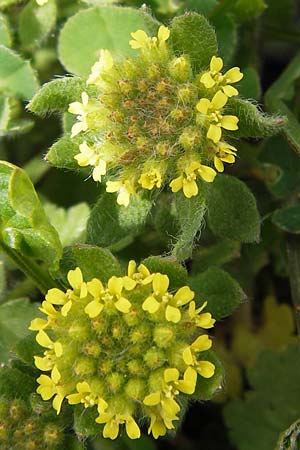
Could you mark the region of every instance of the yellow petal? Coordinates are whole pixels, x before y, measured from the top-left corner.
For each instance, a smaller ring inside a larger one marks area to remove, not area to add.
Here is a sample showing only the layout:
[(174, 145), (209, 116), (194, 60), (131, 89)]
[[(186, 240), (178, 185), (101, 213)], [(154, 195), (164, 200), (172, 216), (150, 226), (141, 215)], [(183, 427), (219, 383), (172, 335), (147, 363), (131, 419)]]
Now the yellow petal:
[(64, 317), (65, 317), (69, 314), (68, 313), (71, 309), (72, 305), (72, 301), (70, 300), (62, 307), (61, 311), (61, 315)]
[(218, 172), (223, 172), (224, 170), (224, 165), (219, 157), (215, 156), (214, 157), (214, 165)]
[(199, 112), (203, 114), (207, 114), (208, 110), (211, 108), (212, 104), (209, 99), (203, 98), (197, 103), (196, 108)]
[(54, 384), (58, 384), (59, 380), (61, 379), (61, 375), (58, 369), (57, 370), (57, 366), (54, 366), (51, 373), (51, 379), (53, 380)]
[(78, 267), (74, 270), (70, 270), (68, 273), (67, 278), (69, 283), (73, 289), (78, 290), (79, 290), (83, 281), (82, 273), (79, 267)]
[(158, 292), (160, 295), (164, 295), (167, 291), (169, 286), (169, 280), (168, 276), (160, 273), (156, 273), (153, 278), (153, 288), (154, 292)]
[(202, 165), (201, 166), (198, 170), (199, 173), (202, 179), (207, 182), (213, 182), (215, 178), (216, 174), (215, 170), (208, 166)]
[(131, 277), (136, 273), (136, 269), (137, 265), (135, 261), (134, 260), (130, 260), (128, 264), (128, 272), (127, 272), (129, 277)]
[(228, 98), (220, 89), (214, 96), (211, 102), (212, 108), (219, 110), (224, 107), (228, 100)]
[(169, 38), (170, 34), (170, 29), (164, 26), (160, 26), (158, 32), (158, 39), (160, 42), (164, 42), (165, 41)]
[(202, 313), (204, 314), (200, 314), (197, 318), (196, 325), (205, 329), (208, 329), (213, 327), (216, 321), (213, 319), (211, 314), (209, 313)]
[(152, 393), (148, 395), (144, 398), (143, 403), (148, 406), (154, 406), (160, 403), (161, 397), (161, 396), (160, 392), (155, 392), (157, 393)]
[(210, 63), (210, 70), (216, 72), (220, 72), (222, 70), (223, 66), (223, 61), (221, 57), (219, 57), (213, 56)]
[(209, 378), (213, 376), (215, 371), (215, 365), (208, 361), (199, 361), (197, 364), (197, 370), (199, 374), (205, 378)]
[(212, 342), (208, 335), (201, 335), (191, 344), (191, 348), (195, 350), (196, 351), (205, 351), (211, 348), (212, 344)]
[(210, 73), (211, 72), (207, 72), (203, 74), (200, 79), (200, 82), (205, 85), (206, 88), (208, 89), (212, 88), (215, 84), (215, 80), (212, 77)]
[(176, 416), (176, 414), (180, 411), (180, 407), (176, 401), (172, 398), (164, 398), (161, 403), (164, 411), (167, 415), (168, 416), (173, 418), (174, 420)]
[(169, 185), (171, 188), (172, 192), (178, 192), (181, 188), (182, 190), (183, 184), (183, 177), (182, 175), (172, 180)]
[(188, 347), (187, 347), (183, 350), (183, 354), (182, 354), (185, 364), (189, 365), (193, 364), (193, 358), (190, 346)]
[(88, 291), (93, 297), (98, 298), (103, 290), (104, 290), (103, 286), (100, 280), (96, 278), (93, 278), (92, 280), (87, 283), (87, 289)]
[(96, 300), (93, 300), (93, 301), (87, 304), (84, 310), (87, 315), (91, 318), (94, 318), (98, 316), (102, 310), (104, 306), (103, 304)]
[(177, 381), (179, 378), (179, 373), (178, 369), (174, 368), (167, 368), (169, 369), (165, 369), (164, 374), (164, 379), (166, 383), (169, 383), (173, 381)]
[(53, 342), (46, 333), (42, 330), (40, 330), (36, 336), (36, 340), (40, 346), (41, 345), (43, 347), (50, 348), (53, 346)]
[(103, 437), (105, 438), (109, 438), (113, 440), (117, 438), (119, 431), (119, 425), (117, 421), (115, 420), (111, 420), (105, 424), (103, 431)]
[(137, 282), (128, 276), (124, 276), (123, 279), (124, 288), (129, 291), (134, 289), (136, 286)]
[(183, 286), (177, 291), (174, 297), (177, 306), (184, 305), (189, 302), (194, 298), (195, 294), (188, 286)]
[(74, 393), (76, 394), (71, 394), (66, 397), (68, 401), (69, 404), (73, 405), (81, 403), (82, 395), (81, 393)]
[(53, 408), (57, 411), (57, 415), (59, 414), (61, 409), (62, 403), (64, 399), (64, 396), (60, 394), (56, 394), (54, 398), (52, 404)]
[(221, 128), (220, 126), (215, 125), (211, 124), (209, 127), (207, 134), (207, 138), (211, 139), (214, 143), (216, 143), (220, 141), (222, 133)]
[(115, 306), (119, 311), (123, 313), (127, 313), (130, 311), (131, 305), (130, 301), (123, 297), (122, 297), (117, 301), (115, 302)]
[(148, 312), (151, 314), (157, 312), (160, 306), (160, 303), (152, 296), (150, 296), (143, 302), (142, 307), (143, 310)]
[(91, 392), (91, 389), (88, 383), (84, 381), (85, 382), (81, 382), (77, 383), (76, 388), (79, 393), (86, 393)]
[(224, 117), (223, 115), (221, 122), (221, 126), (225, 129), (233, 131), (238, 129), (238, 125), (237, 124), (239, 120), (236, 116), (229, 115), (225, 115)]
[(239, 81), (243, 78), (243, 73), (240, 72), (240, 68), (238, 67), (233, 67), (226, 72), (225, 75), (226, 80), (231, 83), (235, 83)]
[(57, 357), (61, 357), (63, 353), (63, 348), (61, 343), (57, 341), (54, 344), (54, 350), (55, 354)]
[(197, 195), (198, 193), (198, 188), (197, 184), (195, 180), (187, 181), (189, 180), (184, 180), (183, 185), (183, 192), (185, 196), (185, 197), (190, 198)]
[(188, 367), (185, 372), (184, 374), (184, 378), (183, 380), (179, 380), (177, 384), (177, 388), (182, 392), (186, 394), (193, 394), (195, 390), (197, 379), (197, 374), (196, 370), (191, 367)]
[(121, 188), (122, 184), (120, 181), (107, 181), (106, 184), (106, 191), (110, 193), (116, 192)]
[(181, 313), (179, 309), (170, 305), (167, 305), (165, 313), (166, 320), (174, 323), (178, 323), (180, 321), (181, 317)]
[(232, 86), (228, 85), (222, 87), (223, 91), (228, 97), (237, 96), (239, 93), (237, 89)]
[(48, 291), (45, 297), (46, 301), (47, 301), (52, 304), (58, 305), (62, 305), (64, 304), (66, 300), (66, 296), (64, 292), (59, 289), (55, 288), (53, 288)]
[(137, 424), (133, 418), (131, 417), (127, 419), (125, 423), (126, 432), (129, 438), (132, 439), (136, 439), (140, 438), (141, 434), (140, 430)]
[(48, 321), (45, 320), (40, 318), (36, 318), (32, 320), (30, 325), (29, 330), (34, 331), (38, 331), (43, 329), (48, 325)]
[(46, 371), (51, 370), (53, 366), (53, 364), (49, 359), (44, 357), (44, 358), (36, 356), (34, 356), (34, 361), (35, 365), (39, 370)]
[(108, 284), (108, 288), (111, 294), (114, 295), (120, 295), (123, 288), (123, 279), (119, 277), (113, 276), (109, 279)]

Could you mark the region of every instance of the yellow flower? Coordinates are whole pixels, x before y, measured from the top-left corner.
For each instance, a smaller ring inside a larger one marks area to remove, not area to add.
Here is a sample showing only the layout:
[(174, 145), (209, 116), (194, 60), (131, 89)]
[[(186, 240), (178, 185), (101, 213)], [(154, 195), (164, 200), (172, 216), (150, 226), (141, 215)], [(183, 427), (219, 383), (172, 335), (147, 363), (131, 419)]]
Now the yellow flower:
[(196, 303), (192, 300), (189, 304), (189, 308), (188, 313), (190, 318), (194, 321), (196, 326), (199, 327), (206, 329), (212, 328), (214, 325), (215, 321), (210, 313), (204, 313), (200, 314), (203, 309), (207, 306), (207, 302), (204, 302), (202, 306), (197, 309), (196, 308)]
[(197, 379), (197, 374), (189, 366), (184, 373), (183, 379), (179, 379), (179, 371), (175, 368), (169, 368), (164, 371), (164, 377), (165, 381), (171, 388), (174, 393), (180, 391), (186, 394), (193, 394), (195, 390)]
[(131, 307), (131, 304), (129, 300), (122, 296), (122, 291), (124, 286), (124, 282), (123, 279), (115, 276), (114, 276), (109, 279), (108, 284), (108, 290), (113, 297), (117, 299), (114, 304), (117, 310), (124, 313), (128, 313)]
[(117, 192), (118, 194), (117, 199), (117, 203), (126, 207), (129, 205), (130, 200), (130, 196), (135, 194), (136, 192), (135, 187), (133, 182), (129, 180), (124, 180), (126, 181), (107, 181), (106, 184), (106, 191), (110, 193)]
[(124, 288), (127, 290), (131, 290), (135, 288), (138, 284), (142, 284), (143, 285), (148, 284), (152, 282), (153, 277), (147, 267), (143, 264), (140, 264), (137, 268), (137, 264), (134, 260), (130, 260), (128, 264), (128, 267), (127, 276), (123, 277)]
[(162, 184), (162, 176), (163, 176), (162, 172), (158, 166), (156, 167), (152, 164), (145, 166), (143, 172), (140, 177), (138, 181), (139, 184), (145, 189), (151, 190), (155, 187), (160, 188)]
[(230, 145), (225, 142), (218, 142), (217, 144), (216, 153), (214, 157), (214, 165), (218, 172), (223, 172), (224, 170), (224, 166), (223, 162), (231, 164), (235, 162), (236, 155), (237, 149), (233, 146)]
[(134, 419), (131, 414), (120, 414), (113, 412), (106, 412), (108, 405), (104, 400), (98, 404), (98, 408), (99, 416), (94, 420), (100, 424), (105, 424), (103, 431), (103, 437), (112, 439), (112, 440), (116, 439), (119, 433), (119, 427), (121, 424), (125, 424), (126, 433), (130, 439), (138, 439), (141, 435), (139, 427)]
[(98, 61), (92, 66), (91, 73), (87, 81), (87, 84), (95, 84), (95, 85), (99, 84), (101, 85), (102, 80), (101, 76), (106, 72), (109, 72), (113, 67), (114, 63), (113, 58), (111, 54), (108, 50), (102, 49), (101, 49), (100, 53), (100, 57)]
[(194, 293), (188, 286), (184, 286), (179, 289), (171, 300), (169, 300), (168, 304), (166, 307), (166, 312), (165, 312), (167, 320), (172, 322), (177, 323), (181, 320), (181, 312), (179, 307), (180, 307), (188, 303), (193, 299), (195, 294)]
[(74, 404), (83, 403), (85, 408), (87, 408), (96, 404), (97, 404), (97, 398), (92, 394), (92, 390), (87, 382), (80, 382), (76, 384), (77, 393), (73, 394), (71, 394), (66, 397), (69, 403), (69, 404), (74, 405)]
[(82, 92), (81, 96), (82, 100), (82, 103), (81, 103), (77, 101), (70, 104), (69, 107), (68, 111), (72, 114), (76, 114), (77, 116), (77, 122), (72, 126), (71, 133), (71, 138), (75, 137), (77, 135), (83, 131), (87, 131), (88, 128), (87, 117), (89, 110), (89, 98), (87, 93), (86, 92)]
[(89, 165), (94, 167), (92, 174), (93, 179), (97, 182), (97, 181), (101, 182), (101, 177), (106, 174), (106, 160), (102, 159), (100, 155), (84, 141), (79, 147), (80, 153), (74, 156), (74, 159), (76, 159), (80, 167), (84, 167)]
[(199, 373), (202, 377), (206, 378), (210, 378), (214, 375), (215, 367), (211, 362), (202, 360), (198, 361), (195, 353), (198, 352), (205, 351), (211, 348), (212, 342), (210, 338), (206, 335), (201, 335), (188, 347), (183, 350), (183, 361), (189, 366), (193, 366), (190, 368), (196, 372), (194, 373)]
[(143, 50), (154, 48), (163, 48), (165, 43), (168, 39), (170, 35), (170, 30), (164, 26), (160, 26), (159, 28), (157, 37), (149, 37), (145, 31), (141, 30), (137, 30), (136, 32), (132, 32), (131, 35), (134, 39), (128, 42), (133, 49), (145, 49)]
[(188, 164), (180, 176), (176, 178), (171, 181), (170, 186), (173, 192), (177, 192), (182, 189), (185, 196), (189, 198), (198, 194), (198, 188), (196, 180), (198, 175), (207, 182), (212, 182), (214, 179), (216, 174), (215, 170), (196, 161), (192, 161), (189, 165)]
[(143, 310), (148, 312), (152, 314), (158, 311), (162, 302), (168, 302), (173, 296), (167, 292), (169, 285), (169, 280), (168, 276), (159, 273), (155, 273), (152, 282), (153, 292), (150, 296), (146, 298), (142, 305)]
[(199, 113), (197, 117), (197, 122), (205, 124), (206, 120), (210, 124), (206, 136), (210, 139), (215, 143), (219, 142), (221, 138), (222, 134), (222, 128), (233, 131), (238, 129), (237, 123), (239, 119), (235, 116), (229, 115), (222, 115), (220, 111), (227, 104), (228, 98), (223, 92), (219, 91), (214, 95), (211, 101), (207, 98), (203, 98), (197, 103), (196, 108)]
[(200, 78), (200, 82), (203, 83), (206, 88), (209, 89), (213, 87), (220, 87), (227, 96), (230, 97), (238, 95), (238, 90), (229, 85), (239, 81), (243, 78), (243, 74), (240, 71), (240, 67), (236, 67), (229, 69), (223, 76), (221, 72), (223, 65), (223, 60), (219, 57), (213, 56), (210, 63), (210, 70), (205, 72)]
[(64, 399), (64, 396), (63, 389), (56, 385), (58, 384), (54, 382), (52, 378), (51, 378), (46, 375), (41, 375), (37, 380), (40, 386), (37, 389), (37, 393), (39, 393), (43, 399), (44, 400), (48, 400), (54, 396), (53, 402), (52, 403), (53, 407), (57, 412), (58, 415), (60, 412), (62, 403)]
[(36, 338), (36, 342), (43, 347), (48, 348), (54, 351), (55, 355), (58, 357), (62, 356), (63, 351), (62, 344), (58, 341), (55, 342), (51, 340), (47, 334), (42, 330), (40, 330), (37, 335)]
[(95, 278), (94, 279), (87, 283), (87, 288), (88, 292), (92, 295), (93, 299), (92, 301), (87, 304), (84, 310), (87, 315), (91, 318), (94, 318), (98, 316), (101, 312), (104, 307), (107, 290), (104, 289), (103, 285), (100, 280), (99, 280)]

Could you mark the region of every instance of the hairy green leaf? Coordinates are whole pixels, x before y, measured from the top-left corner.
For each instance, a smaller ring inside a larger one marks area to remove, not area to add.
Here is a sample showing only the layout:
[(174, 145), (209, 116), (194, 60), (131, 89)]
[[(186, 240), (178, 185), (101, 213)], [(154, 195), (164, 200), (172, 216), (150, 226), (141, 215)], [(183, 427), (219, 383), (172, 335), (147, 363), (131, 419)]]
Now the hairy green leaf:
[(12, 39), (10, 30), (7, 18), (4, 15), (0, 13), (0, 45), (3, 45), (7, 47), (10, 47), (12, 43)]
[(159, 272), (165, 274), (169, 277), (170, 281), (170, 285), (172, 289), (177, 289), (182, 286), (187, 284), (187, 273), (186, 269), (177, 262), (172, 260), (165, 257), (155, 256), (151, 256), (141, 261), (152, 273)]
[(282, 208), (276, 211), (272, 215), (272, 222), (284, 231), (291, 233), (300, 234), (300, 205), (293, 205), (286, 207)]
[(54, 166), (58, 168), (64, 168), (72, 170), (75, 170), (79, 168), (77, 161), (73, 157), (79, 153), (79, 147), (76, 139), (71, 139), (69, 135), (65, 135), (52, 145), (49, 150), (45, 157), (45, 159), (51, 163)]

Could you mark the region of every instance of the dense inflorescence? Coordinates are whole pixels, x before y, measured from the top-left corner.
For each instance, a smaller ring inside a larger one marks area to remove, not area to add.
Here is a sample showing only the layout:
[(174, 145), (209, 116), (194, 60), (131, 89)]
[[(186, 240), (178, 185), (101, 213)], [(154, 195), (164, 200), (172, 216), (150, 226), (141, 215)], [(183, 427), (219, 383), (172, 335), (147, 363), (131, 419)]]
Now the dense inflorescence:
[(175, 56), (171, 48), (167, 43), (170, 33), (168, 28), (160, 26), (157, 37), (148, 37), (144, 31), (139, 30), (132, 34), (131, 47), (139, 51), (139, 58), (126, 58), (120, 61), (115, 61), (109, 51), (102, 49), (99, 61), (94, 65), (87, 81), (87, 89), (82, 94), (82, 102), (72, 102), (68, 111), (78, 117), (72, 128), (71, 138), (80, 134), (84, 139), (79, 146), (80, 152), (74, 157), (80, 166), (91, 166), (93, 179), (100, 182), (103, 176), (106, 176), (106, 191), (118, 193), (117, 202), (121, 205), (129, 205), (131, 195), (137, 195), (144, 190), (162, 189), (167, 183), (173, 192), (183, 191), (184, 195), (189, 198), (198, 194), (197, 178), (212, 183), (217, 172), (224, 171), (224, 163), (234, 163), (237, 149), (226, 141), (238, 127), (238, 120), (236, 116), (226, 114), (227, 103), (230, 97), (238, 95), (238, 90), (231, 85), (241, 80), (243, 75), (237, 66), (222, 74), (223, 60), (218, 57), (212, 57), (209, 70), (194, 74), (188, 55)]
[(201, 378), (211, 378), (216, 368), (205, 352), (212, 346), (212, 340), (202, 330), (212, 328), (215, 322), (210, 313), (203, 311), (207, 303), (197, 308), (194, 299), (194, 292), (186, 285), (174, 292), (169, 290), (169, 276), (159, 273), (151, 273), (143, 264), (137, 268), (134, 261), (130, 261), (127, 275), (122, 277), (112, 276), (106, 284), (95, 278), (85, 283), (80, 268), (69, 271), (68, 278), (71, 288), (64, 292), (56, 288), (49, 290), (40, 309), (48, 319), (37, 318), (32, 321), (31, 329), (37, 331), (36, 341), (46, 349), (43, 356), (35, 356), (36, 367), (51, 374), (42, 374), (38, 379), (39, 386), (37, 391), (45, 401), (53, 397), (53, 406), (59, 414), (64, 398), (72, 405), (80, 404), (99, 412), (96, 420), (105, 437), (115, 439), (118, 435), (120, 425), (125, 424), (127, 435), (133, 439), (140, 437), (140, 423), (146, 419), (150, 422), (148, 430), (156, 438), (165, 434), (168, 429), (173, 429), (185, 399), (195, 391), (196, 383), (201, 383)]
[(27, 450), (61, 450), (65, 447), (66, 441), (66, 435), (63, 428), (55, 415), (51, 405), (44, 404), (42, 408), (39, 407), (39, 402), (35, 401), (33, 394), (31, 402), (36, 406), (34, 407), (28, 403), (30, 402), (19, 399), (10, 400), (5, 398), (0, 398), (0, 450), (7, 450), (18, 449)]

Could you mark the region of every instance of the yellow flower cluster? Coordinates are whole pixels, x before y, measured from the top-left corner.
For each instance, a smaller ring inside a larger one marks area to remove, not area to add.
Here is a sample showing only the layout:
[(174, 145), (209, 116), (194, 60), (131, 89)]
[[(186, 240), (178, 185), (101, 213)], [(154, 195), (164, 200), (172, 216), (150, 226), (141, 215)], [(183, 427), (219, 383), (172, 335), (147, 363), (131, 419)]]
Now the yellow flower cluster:
[(211, 348), (212, 340), (202, 331), (213, 327), (215, 321), (209, 312), (203, 312), (206, 302), (200, 308), (196, 307), (193, 291), (186, 285), (174, 292), (169, 289), (170, 280), (166, 274), (152, 273), (142, 263), (138, 268), (134, 261), (129, 261), (127, 276), (122, 277), (112, 276), (106, 284), (95, 278), (87, 282), (83, 280), (82, 272), (78, 267), (67, 274), (70, 288), (65, 292), (55, 288), (48, 291), (40, 309), (47, 317), (34, 319), (29, 328), (37, 332), (36, 339), (39, 345), (45, 349), (42, 356), (35, 356), (35, 366), (42, 371), (51, 373), (40, 375), (37, 380), (39, 384), (37, 391), (44, 400), (53, 399), (53, 407), (59, 415), (64, 398), (71, 405), (82, 404), (82, 408), (94, 408), (98, 413), (95, 420), (101, 427), (104, 437), (114, 439), (119, 435), (119, 426), (124, 425), (128, 436), (132, 439), (140, 438), (139, 420), (147, 417), (149, 421), (149, 432), (156, 438), (165, 434), (169, 429), (173, 429), (181, 408), (180, 396), (194, 394), (198, 377), (210, 378), (214, 375), (215, 367), (205, 352)]
[(166, 26), (160, 26), (157, 37), (149, 37), (142, 29), (131, 34), (133, 39), (129, 42), (132, 48), (141, 52), (138, 59), (128, 58), (116, 63), (108, 50), (101, 50), (100, 59), (94, 65), (88, 78), (86, 92), (82, 92), (82, 102), (72, 102), (69, 107), (69, 112), (77, 116), (77, 122), (72, 126), (71, 138), (80, 139), (79, 152), (75, 157), (79, 165), (83, 167), (92, 166), (92, 178), (99, 182), (105, 177), (107, 192), (116, 192), (118, 204), (128, 206), (131, 196), (136, 196), (143, 192), (159, 190), (168, 184), (173, 192), (183, 191), (184, 195), (189, 198), (198, 194), (199, 181), (212, 182), (218, 172), (224, 171), (224, 163), (234, 163), (237, 149), (225, 141), (229, 133), (238, 129), (238, 117), (224, 113), (231, 97), (237, 95), (239, 91), (231, 85), (241, 80), (243, 75), (237, 66), (222, 74), (223, 60), (219, 57), (213, 57), (208, 71), (195, 75), (187, 55), (175, 56), (167, 42), (171, 32)]

